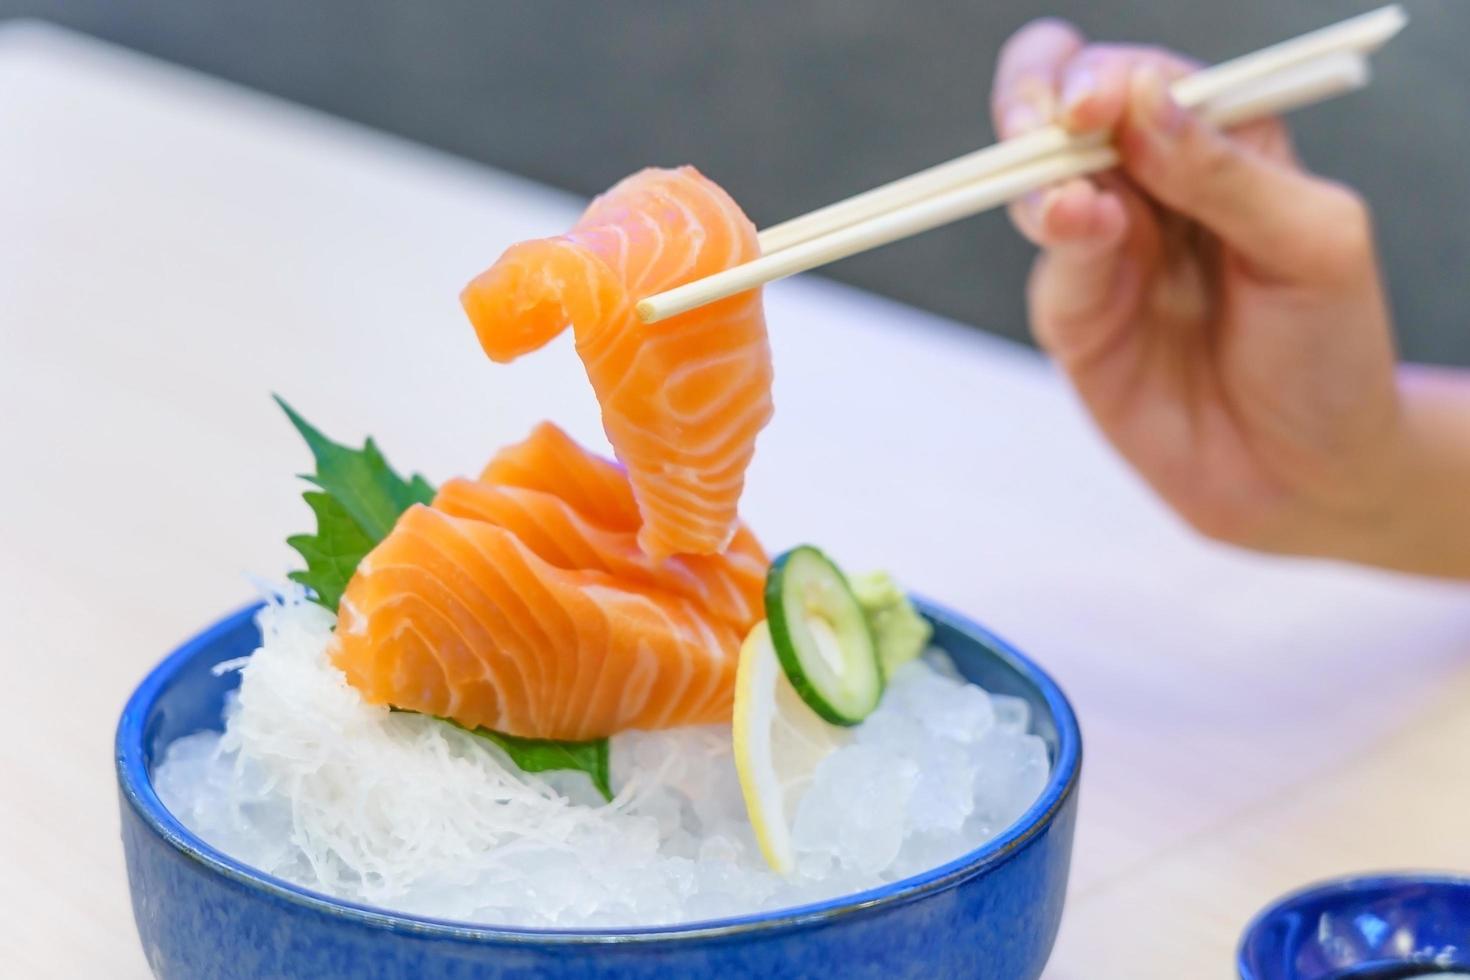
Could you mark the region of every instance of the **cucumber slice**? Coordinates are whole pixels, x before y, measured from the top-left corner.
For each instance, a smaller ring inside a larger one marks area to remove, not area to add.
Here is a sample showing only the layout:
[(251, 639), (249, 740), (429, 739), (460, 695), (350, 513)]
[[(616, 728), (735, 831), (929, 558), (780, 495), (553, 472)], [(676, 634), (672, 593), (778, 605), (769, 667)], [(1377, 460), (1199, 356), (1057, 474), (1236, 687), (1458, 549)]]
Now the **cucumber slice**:
[(832, 724), (857, 725), (877, 706), (885, 684), (875, 643), (865, 615), (842, 572), (821, 552), (812, 546), (799, 546), (776, 558), (766, 579), (765, 604), (772, 642), (784, 672), (799, 695), (821, 717)]

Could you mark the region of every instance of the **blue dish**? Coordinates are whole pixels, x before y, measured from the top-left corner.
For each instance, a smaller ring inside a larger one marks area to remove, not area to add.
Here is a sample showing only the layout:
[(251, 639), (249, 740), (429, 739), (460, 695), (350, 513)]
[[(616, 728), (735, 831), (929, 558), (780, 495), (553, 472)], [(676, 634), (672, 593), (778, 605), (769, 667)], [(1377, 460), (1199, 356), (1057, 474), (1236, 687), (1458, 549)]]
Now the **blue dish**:
[(334, 899), (265, 875), (211, 848), (179, 823), (162, 805), (149, 781), (152, 768), (172, 739), (204, 728), (220, 729), (223, 698), (239, 681), (235, 672), (214, 676), (211, 666), (253, 652), (259, 641), (251, 607), (227, 617), (183, 644), (148, 675), (125, 706), (115, 739), (123, 838), (135, 918), (149, 965), (164, 980), (269, 977), (521, 980), (536, 977), (618, 978), (710, 977), (955, 977), (1024, 980), (1038, 976), (1052, 948), (1065, 897), (1077, 804), (1082, 742), (1073, 711), (1055, 683), (1036, 666), (979, 626), (929, 603), (920, 607), (935, 625), (935, 642), (950, 653), (969, 678), (995, 692), (1022, 696), (1033, 706), (1034, 730), (1049, 743), (1054, 770), (1040, 798), (1007, 833), (960, 859), (912, 878), (848, 897), (799, 908), (679, 926), (618, 930), (501, 929), (399, 915)]
[(1237, 957), (1241, 980), (1392, 980), (1446, 973), (1470, 973), (1470, 878), (1416, 874), (1351, 877), (1319, 883), (1283, 897), (1256, 916), (1244, 933)]

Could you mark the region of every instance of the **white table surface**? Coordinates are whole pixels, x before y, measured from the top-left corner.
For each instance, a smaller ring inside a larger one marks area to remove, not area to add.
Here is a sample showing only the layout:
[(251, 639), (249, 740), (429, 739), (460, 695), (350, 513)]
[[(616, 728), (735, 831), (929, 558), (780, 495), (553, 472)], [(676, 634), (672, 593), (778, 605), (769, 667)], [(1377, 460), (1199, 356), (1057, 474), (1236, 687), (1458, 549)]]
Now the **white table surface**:
[[(0, 946), (15, 977), (145, 977), (126, 894), (110, 756), (113, 721), (132, 685), (175, 642), (252, 595), (247, 575), (280, 576), (293, 562), (281, 539), (308, 526), (293, 475), (307, 465), (303, 448), (267, 396), (277, 391), (338, 438), (374, 433), (395, 463), (441, 478), (473, 469), (546, 415), (600, 444), (594, 401), (568, 343), (504, 368), (483, 359), (455, 299), (460, 286), (514, 240), (562, 231), (580, 206), (568, 195), (50, 29), (17, 23), (0, 29), (0, 658), (7, 690), (0, 725)], [(851, 567), (886, 566), (913, 587), (986, 621), (1054, 672), (1075, 702), (1086, 734), (1085, 780), (1068, 911), (1049, 978), (1227, 977), (1239, 927), (1274, 894), (1319, 876), (1375, 867), (1470, 867), (1466, 749), (1470, 733), (1470, 589), (1316, 563), (1261, 559), (1200, 542), (1163, 510), (1100, 443), (1052, 371), (1030, 352), (881, 298), (807, 277), (767, 292), (777, 371), (777, 418), (761, 439), (744, 511), (768, 547), (818, 541)]]

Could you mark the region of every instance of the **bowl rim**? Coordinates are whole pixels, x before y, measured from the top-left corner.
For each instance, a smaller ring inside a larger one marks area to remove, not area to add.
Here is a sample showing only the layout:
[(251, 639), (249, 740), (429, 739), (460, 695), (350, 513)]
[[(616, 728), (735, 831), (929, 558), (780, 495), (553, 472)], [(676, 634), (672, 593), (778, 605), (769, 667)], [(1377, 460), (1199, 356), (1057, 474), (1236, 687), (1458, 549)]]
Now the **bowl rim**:
[(1306, 884), (1274, 898), (1252, 916), (1243, 930), (1236, 951), (1237, 974), (1244, 980), (1264, 980), (1253, 957), (1259, 952), (1269, 926), (1285, 914), (1322, 897), (1337, 894), (1346, 895), (1367, 892), (1374, 889), (1411, 886), (1424, 886), (1470, 890), (1470, 876), (1441, 871), (1392, 871), (1362, 872), (1321, 879)]
[(255, 615), (265, 603), (255, 602), (223, 617), (183, 642), (147, 674), (125, 704), (116, 729), (115, 760), (118, 783), (127, 803), (156, 837), (204, 870), (280, 902), (364, 926), (428, 938), (523, 946), (574, 946), (608, 944), (651, 944), (778, 933), (814, 926), (915, 901), (990, 872), (1041, 834), (1077, 791), (1082, 757), (1081, 731), (1070, 703), (1052, 677), (1008, 643), (972, 620), (916, 595), (915, 604), (928, 619), (979, 642), (1037, 688), (1048, 706), (1057, 735), (1057, 752), (1050, 776), (1038, 799), (1001, 835), (951, 861), (921, 873), (857, 893), (795, 907), (673, 925), (587, 929), (502, 927), (400, 913), (331, 897), (264, 873), (212, 847), (175, 819), (156, 794), (145, 765), (144, 720), (165, 686), (199, 653)]

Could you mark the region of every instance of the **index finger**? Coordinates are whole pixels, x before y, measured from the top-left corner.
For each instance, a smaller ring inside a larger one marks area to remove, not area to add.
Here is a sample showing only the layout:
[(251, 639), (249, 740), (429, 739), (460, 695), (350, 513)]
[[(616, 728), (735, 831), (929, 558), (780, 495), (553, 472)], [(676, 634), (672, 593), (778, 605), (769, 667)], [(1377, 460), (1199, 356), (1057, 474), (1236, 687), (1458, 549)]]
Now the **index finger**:
[(999, 55), (992, 91), (992, 111), (998, 135), (1004, 139), (1051, 122), (1057, 111), (1059, 86), (1062, 69), (1083, 47), (1085, 39), (1072, 24), (1056, 18), (1044, 18), (1028, 23), (1007, 40)]
[(1194, 71), (1200, 65), (1182, 56), (1158, 47), (1132, 44), (1098, 43), (1089, 45), (1068, 62), (1062, 72), (1060, 116), (1069, 130), (1077, 132), (1111, 129), (1120, 121), (1127, 102), (1131, 73), (1142, 64), (1154, 64), (1168, 78), (1178, 77)]

